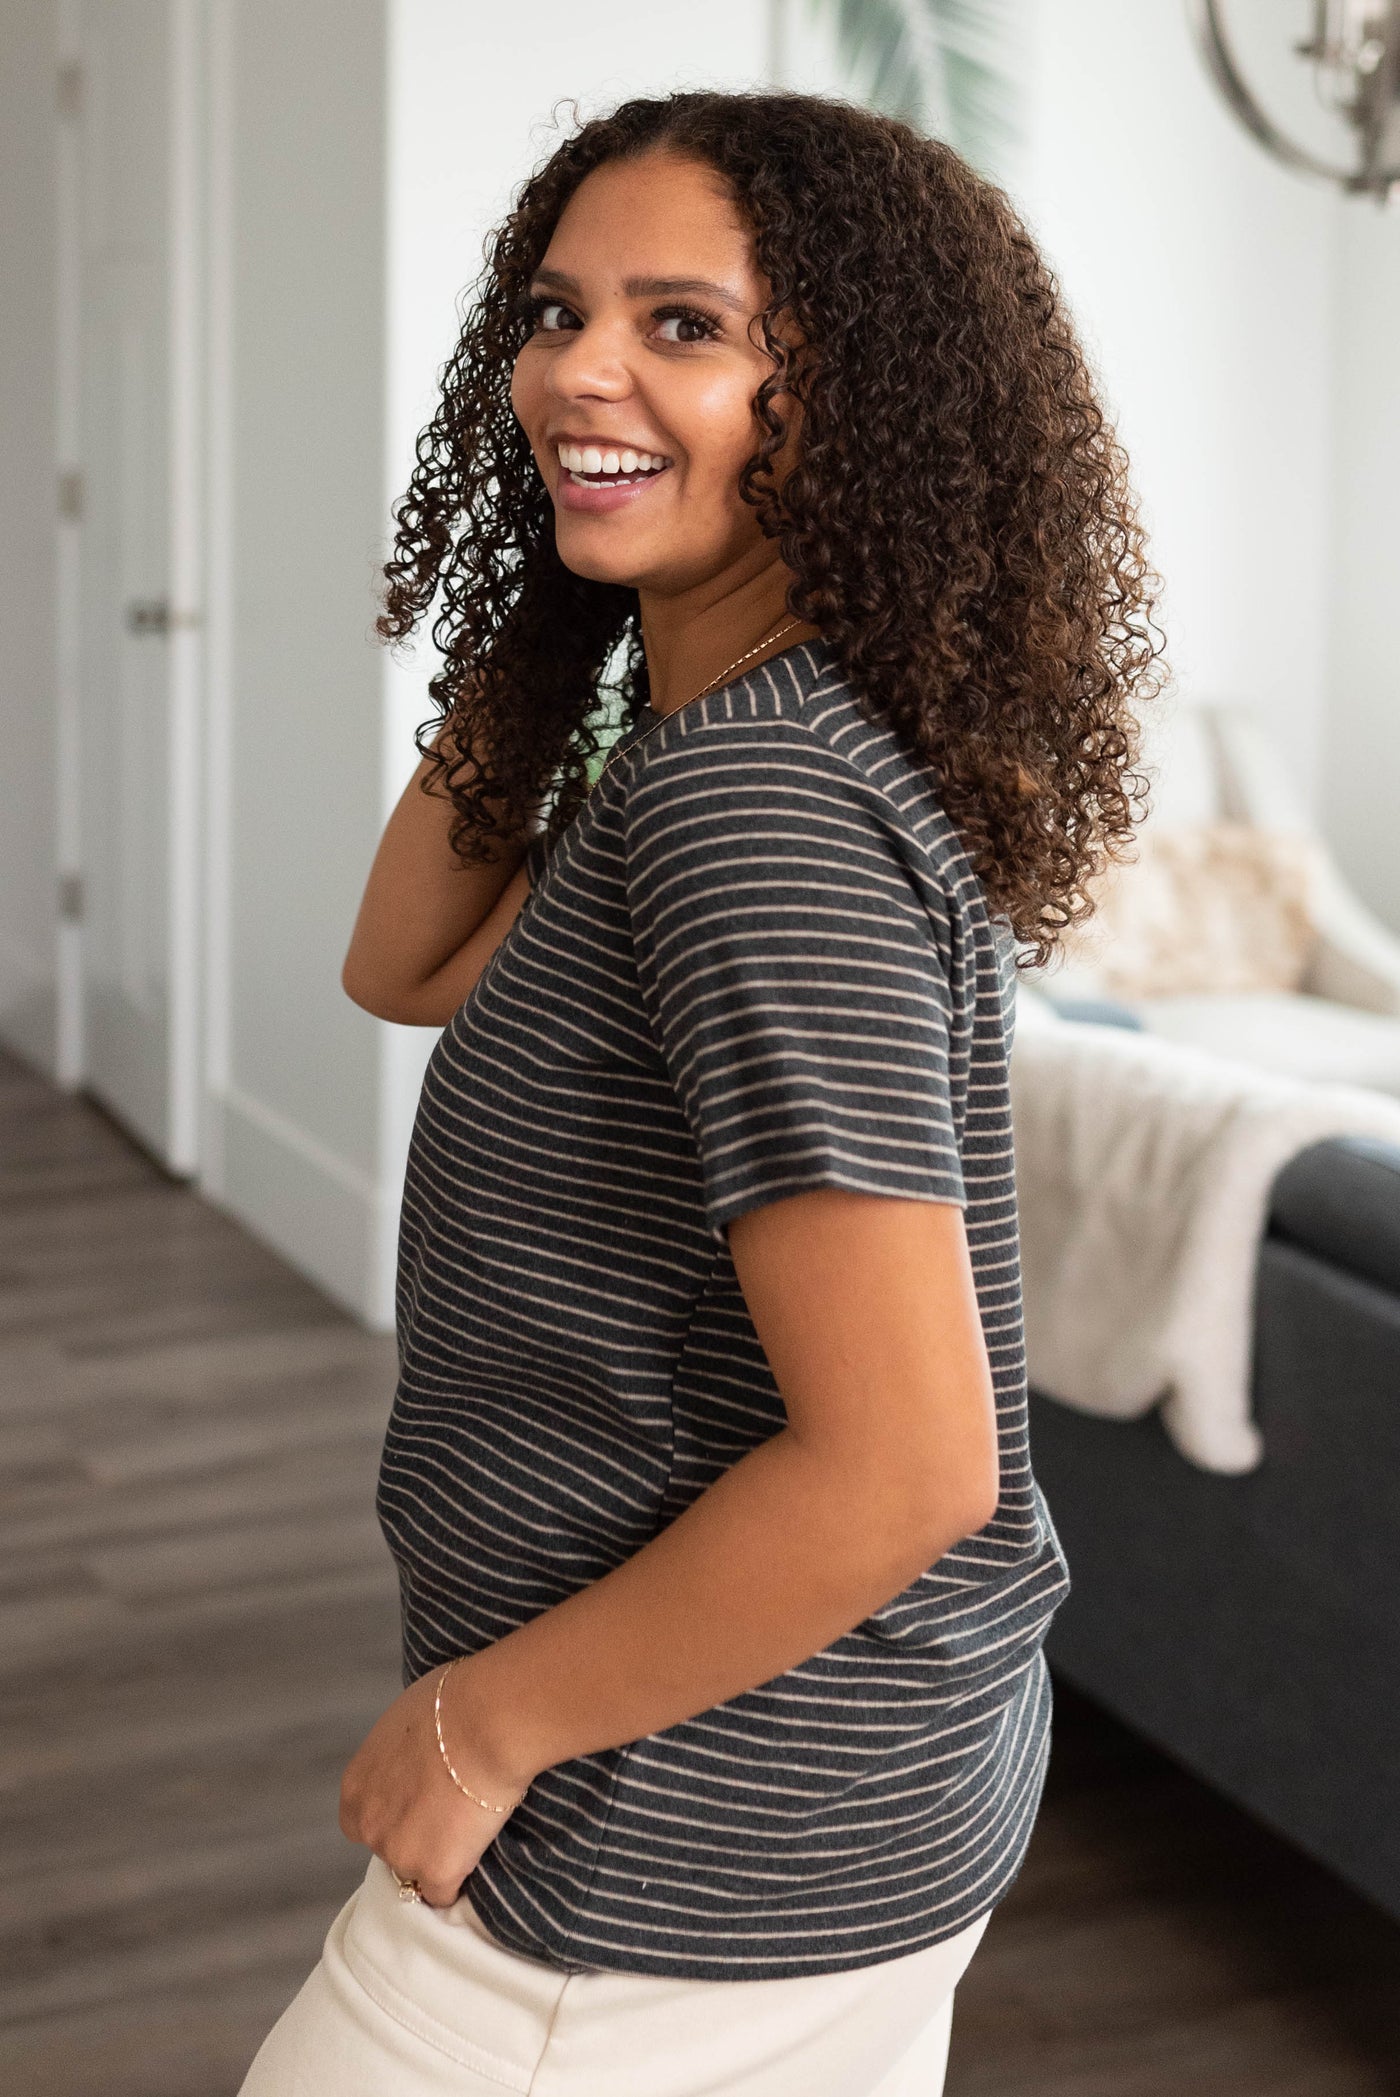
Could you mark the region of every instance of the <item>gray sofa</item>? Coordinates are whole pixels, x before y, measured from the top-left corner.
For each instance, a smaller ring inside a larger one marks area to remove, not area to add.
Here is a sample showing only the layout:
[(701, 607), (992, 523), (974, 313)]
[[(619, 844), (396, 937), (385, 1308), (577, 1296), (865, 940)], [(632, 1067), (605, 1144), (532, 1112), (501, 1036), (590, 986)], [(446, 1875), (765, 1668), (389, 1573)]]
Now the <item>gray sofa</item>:
[(1234, 1478), (1200, 1470), (1177, 1453), (1154, 1415), (1129, 1425), (1084, 1415), (1032, 1393), (1032, 1459), (1069, 1560), (1073, 1590), (1056, 1617), (1047, 1650), (1054, 1670), (1400, 1918), (1400, 1150), (1350, 1138), (1315, 1145), (1279, 1174), (1258, 1270), (1254, 1401), (1267, 1455), (1256, 1472)]

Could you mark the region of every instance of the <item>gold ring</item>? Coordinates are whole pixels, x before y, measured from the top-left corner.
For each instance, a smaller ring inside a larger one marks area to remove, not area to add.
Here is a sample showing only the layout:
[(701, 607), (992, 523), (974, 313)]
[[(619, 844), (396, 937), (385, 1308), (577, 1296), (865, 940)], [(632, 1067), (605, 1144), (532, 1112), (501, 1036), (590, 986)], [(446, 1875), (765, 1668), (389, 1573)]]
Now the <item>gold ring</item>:
[(416, 1878), (402, 1878), (392, 1867), (388, 1867), (397, 1887), (399, 1900), (405, 1902), (421, 1902), (423, 1898), (420, 1887)]

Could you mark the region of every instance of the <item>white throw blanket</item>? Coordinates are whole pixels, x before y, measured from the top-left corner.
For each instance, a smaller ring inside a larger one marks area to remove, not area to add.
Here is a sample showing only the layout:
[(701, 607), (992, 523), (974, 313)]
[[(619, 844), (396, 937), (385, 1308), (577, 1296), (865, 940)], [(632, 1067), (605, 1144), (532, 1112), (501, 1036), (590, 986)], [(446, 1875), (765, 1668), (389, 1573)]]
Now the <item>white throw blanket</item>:
[(1305, 1084), (1127, 1029), (1065, 1021), (1041, 997), (1018, 995), (1012, 1088), (1029, 1368), (1033, 1387), (1085, 1412), (1121, 1419), (1137, 1418), (1161, 1400), (1165, 1426), (1182, 1453), (1206, 1469), (1235, 1473), (1253, 1469), (1264, 1452), (1250, 1406), (1255, 1271), (1272, 1181), (1289, 1158), (1326, 1137), (1361, 1134), (1400, 1144), (1400, 1102), (1354, 1087)]

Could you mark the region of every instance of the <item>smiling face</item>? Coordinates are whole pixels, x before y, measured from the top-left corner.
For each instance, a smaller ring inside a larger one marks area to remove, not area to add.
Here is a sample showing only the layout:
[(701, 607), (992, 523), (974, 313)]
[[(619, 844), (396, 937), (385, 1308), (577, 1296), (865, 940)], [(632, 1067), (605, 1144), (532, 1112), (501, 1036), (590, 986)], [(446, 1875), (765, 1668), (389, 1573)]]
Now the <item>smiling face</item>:
[(607, 164), (585, 177), (562, 213), (532, 284), (534, 330), (513, 367), (512, 402), (555, 505), (557, 547), (564, 564), (580, 575), (669, 597), (693, 591), (774, 557), (775, 549), (738, 493), (738, 475), (759, 444), (753, 397), (773, 362), (749, 337), (749, 324), (766, 304), (769, 286), (754, 262), (752, 232), (715, 170), (668, 152)]

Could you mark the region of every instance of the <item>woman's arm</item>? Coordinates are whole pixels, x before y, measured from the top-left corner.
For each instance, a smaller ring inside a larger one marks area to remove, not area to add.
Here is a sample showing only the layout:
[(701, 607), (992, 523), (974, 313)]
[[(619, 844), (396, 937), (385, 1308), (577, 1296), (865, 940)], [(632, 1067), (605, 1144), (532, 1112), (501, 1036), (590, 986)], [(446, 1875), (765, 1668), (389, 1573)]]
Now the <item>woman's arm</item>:
[[(444, 1026), (465, 998), (518, 913), (530, 886), (523, 862), (526, 840), (502, 841), (495, 864), (464, 866), (448, 844), (452, 807), (440, 780), (430, 794), (421, 790), (431, 762), (423, 758), (401, 796), (382, 835), (370, 872), (342, 970), (342, 986), (352, 1001), (381, 1018), (411, 1025)], [(444, 731), (438, 747), (450, 748)]]
[[(735, 1269), (785, 1404), (787, 1426), (743, 1456), (633, 1558), (454, 1668), (443, 1696), (444, 1731), (457, 1768), (471, 1788), (503, 1803), (555, 1762), (625, 1743), (682, 1721), (778, 1675), (833, 1642), (992, 1517), (999, 1493), (995, 1401), (959, 1207), (821, 1187), (744, 1213), (729, 1228)], [(438, 1898), (449, 1901), (501, 1823), (454, 1794), (436, 1753), (428, 1677), (386, 1713), (347, 1772), (341, 1824)]]

